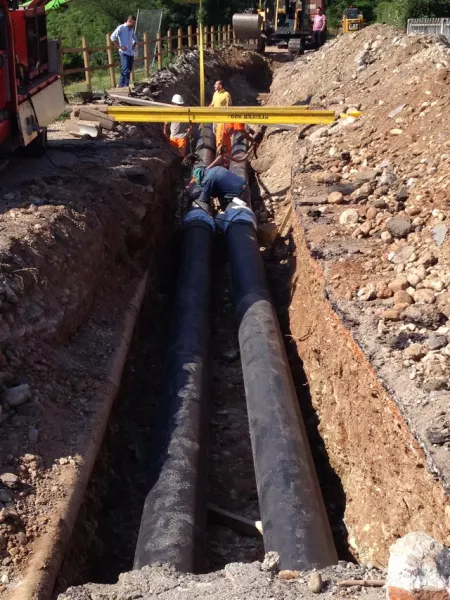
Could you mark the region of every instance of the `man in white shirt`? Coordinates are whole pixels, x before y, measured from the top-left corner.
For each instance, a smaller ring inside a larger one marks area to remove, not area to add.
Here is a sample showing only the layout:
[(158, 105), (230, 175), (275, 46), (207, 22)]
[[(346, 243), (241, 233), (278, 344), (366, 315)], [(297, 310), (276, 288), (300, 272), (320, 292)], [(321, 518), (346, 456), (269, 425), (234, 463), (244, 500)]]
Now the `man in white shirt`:
[(119, 85), (118, 87), (128, 87), (130, 79), (130, 75), (133, 67), (134, 57), (134, 48), (136, 47), (137, 41), (135, 32), (136, 18), (130, 15), (124, 24), (118, 26), (111, 36), (111, 40), (119, 50), (121, 66), (121, 75)]

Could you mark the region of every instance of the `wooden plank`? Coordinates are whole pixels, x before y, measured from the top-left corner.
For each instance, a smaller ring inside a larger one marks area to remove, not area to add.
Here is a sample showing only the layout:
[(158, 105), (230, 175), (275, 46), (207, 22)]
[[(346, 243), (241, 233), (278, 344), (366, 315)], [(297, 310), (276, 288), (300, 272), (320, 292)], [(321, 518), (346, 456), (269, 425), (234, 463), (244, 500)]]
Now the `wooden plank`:
[(79, 116), (80, 120), (93, 121), (98, 121), (102, 128), (110, 131), (114, 129), (116, 125), (116, 121), (111, 117), (103, 113), (92, 108), (85, 108), (83, 105), (80, 109)]
[(116, 94), (116, 90), (107, 91), (108, 96), (111, 98), (130, 105), (143, 106), (167, 107), (171, 107), (174, 105), (163, 103), (157, 102), (149, 100), (145, 100), (140, 98), (130, 97), (124, 94)]

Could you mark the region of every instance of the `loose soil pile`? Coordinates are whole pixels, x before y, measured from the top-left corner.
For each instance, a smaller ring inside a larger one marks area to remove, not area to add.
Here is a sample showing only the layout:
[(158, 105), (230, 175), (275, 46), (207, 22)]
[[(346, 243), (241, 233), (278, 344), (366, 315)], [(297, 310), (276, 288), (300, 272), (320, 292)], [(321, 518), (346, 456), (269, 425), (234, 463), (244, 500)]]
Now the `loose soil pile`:
[(336, 110), (337, 115), (357, 110), (363, 115), (339, 119), (334, 125), (295, 132), (272, 130), (254, 165), (267, 192), (264, 221), (276, 211), (288, 192), (295, 208), (294, 229), (296, 252), (291, 258), (292, 280), (291, 330), (305, 365), (322, 434), (332, 465), (342, 481), (346, 496), (345, 519), (353, 552), (362, 559), (385, 565), (389, 544), (410, 529), (423, 529), (446, 542), (450, 533), (446, 492), (450, 489), (449, 431), (450, 303), (450, 243), (448, 211), (450, 164), (450, 127), (445, 115), (450, 96), (449, 47), (439, 38), (410, 37), (389, 27), (375, 26), (335, 39), (319, 51), (277, 68), (267, 104), (291, 104), (311, 97), (311, 107)]

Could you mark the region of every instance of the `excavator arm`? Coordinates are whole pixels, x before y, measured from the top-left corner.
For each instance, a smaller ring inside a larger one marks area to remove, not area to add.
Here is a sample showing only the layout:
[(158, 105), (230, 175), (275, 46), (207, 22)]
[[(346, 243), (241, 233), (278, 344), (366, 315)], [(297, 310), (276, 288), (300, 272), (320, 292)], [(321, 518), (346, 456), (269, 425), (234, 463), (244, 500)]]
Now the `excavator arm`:
[(70, 2), (72, 0), (30, 0), (22, 5), (27, 8), (45, 7), (46, 12), (52, 10), (61, 8)]

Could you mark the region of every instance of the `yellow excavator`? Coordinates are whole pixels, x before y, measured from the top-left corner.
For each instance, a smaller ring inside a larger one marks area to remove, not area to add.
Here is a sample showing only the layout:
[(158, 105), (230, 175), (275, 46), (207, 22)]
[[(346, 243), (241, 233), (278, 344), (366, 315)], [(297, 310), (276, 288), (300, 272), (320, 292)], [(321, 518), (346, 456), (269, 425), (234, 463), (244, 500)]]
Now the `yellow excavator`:
[(235, 14), (232, 20), (235, 39), (240, 43), (256, 46), (259, 51), (263, 51), (266, 45), (275, 45), (287, 47), (290, 53), (303, 54), (308, 44), (312, 42), (311, 29), (311, 21), (309, 11), (310, 0), (259, 0), (259, 5), (251, 8), (243, 13)]
[(353, 33), (362, 29), (364, 23), (364, 19), (363, 15), (359, 9), (351, 6), (345, 10), (342, 19), (342, 33)]

